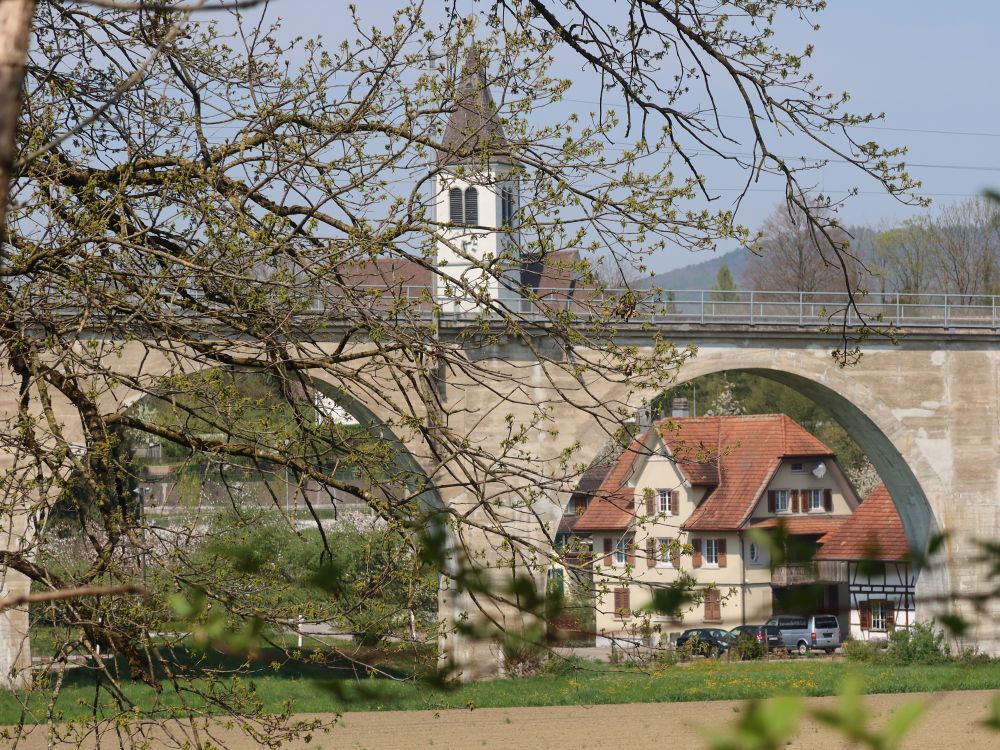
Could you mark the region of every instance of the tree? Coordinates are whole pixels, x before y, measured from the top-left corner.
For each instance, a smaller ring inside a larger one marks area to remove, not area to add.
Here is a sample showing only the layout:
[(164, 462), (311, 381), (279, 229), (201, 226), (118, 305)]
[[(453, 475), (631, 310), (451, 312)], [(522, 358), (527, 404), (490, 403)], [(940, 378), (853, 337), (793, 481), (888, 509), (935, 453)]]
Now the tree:
[[(216, 566), (195, 555), (205, 522), (178, 528), (123, 510), (136, 471), (120, 449), (123, 431), (174, 443), (228, 482), (235, 465), (359, 496), (386, 525), (386, 554), (371, 555), (371, 590), (396, 591), (400, 582), (441, 574), (487, 618), (499, 608), (545, 610), (531, 575), (553, 555), (538, 507), (570, 487), (586, 462), (576, 434), (555, 440), (556, 416), (582, 412), (609, 435), (620, 433), (638, 394), (670, 380), (688, 353), (661, 341), (648, 354), (618, 345), (613, 332), (637, 311), (634, 295), (578, 294), (571, 307), (539, 300), (525, 278), (539, 267), (593, 289), (597, 252), (630, 269), (669, 244), (694, 249), (750, 236), (728, 209), (712, 214), (684, 206), (701, 189), (693, 153), (706, 146), (721, 159), (729, 137), (707, 109), (685, 106), (700, 66), (714, 65), (745, 98), (753, 123), (762, 111), (836, 149), (828, 133), (872, 120), (840, 112), (840, 102), (819, 98), (801, 63), (770, 42), (776, 12), (799, 4), (772, 0), (744, 9), (757, 26), (722, 21), (709, 6), (629, 6), (629, 27), (609, 26), (574, 6), (509, 0), (488, 18), (494, 32), (470, 49), (471, 24), (451, 17), (437, 25), (406, 4), (384, 28), (369, 28), (358, 18), (334, 50), (309, 39), (298, 46), (295, 66), (265, 22), (236, 13), (229, 35), (183, 8), (45, 3), (37, 8), (16, 146), (0, 270), (4, 473), (0, 481), (7, 529), (32, 528), (23, 543), (0, 553), (2, 565), (30, 579), (37, 595), (62, 599), (57, 657), (86, 654), (95, 697), (92, 721), (135, 728), (116, 741), (141, 744), (145, 719), (180, 713), (193, 725), (207, 702), (250, 731), (277, 732), (290, 717), (267, 715), (243, 683), (221, 679), (235, 667), (189, 656), (185, 642), (160, 643), (153, 634), (185, 623), (199, 648), (215, 645), (243, 655), (289, 625), (282, 568), (255, 553), (254, 542), (218, 544)], [(313, 575), (299, 581), (324, 602), (322, 617), (354, 623), (360, 637), (372, 630), (315, 502), (309, 500)], [(521, 195), (500, 228), (497, 253), (475, 254), (470, 235), (490, 228), (435, 212), (443, 174), (495, 192), (514, 183)], [(546, 114), (570, 84), (551, 77), (552, 56), (561, 50), (577, 55), (630, 104), (625, 123), (603, 111), (589, 121)], [(794, 170), (772, 153), (766, 133), (755, 128), (749, 178), (771, 168), (784, 174), (812, 238), (829, 238), (835, 227), (805, 201)], [(896, 152), (856, 143), (854, 164), (900, 195), (913, 185), (890, 164)], [(317, 414), (317, 392), (367, 406), (367, 415), (350, 436)], [(62, 532), (48, 519), (67, 492), (88, 511), (73, 539), (74, 557), (61, 554)], [(0, 79), (0, 139), (14, 131), (16, 64)], [(476, 408), (510, 415), (504, 434), (486, 439), (475, 432)], [(235, 384), (247, 371), (267, 376), (278, 395), (270, 400), (246, 395)], [(537, 357), (537, 368), (497, 362), (497, 341), (512, 341)], [(62, 677), (37, 682), (51, 719), (61, 710)], [(486, 555), (495, 570), (528, 571), (504, 589), (475, 566)], [(449, 339), (438, 318), (463, 305), (470, 323)], [(508, 306), (488, 290), (512, 285), (532, 307)], [(140, 705), (126, 685), (144, 680), (158, 697)], [(447, 124), (479, 119), (484, 127), (449, 139)], [(228, 498), (239, 524), (254, 517), (235, 491)], [(453, 397), (463, 389), (491, 399), (474, 405)], [(661, 50), (692, 58), (667, 69)], [(165, 406), (155, 411), (125, 407), (142, 398)], [(122, 657), (110, 663), (96, 657), (100, 643)], [(446, 250), (462, 261), (452, 267), (434, 263)], [(668, 166), (675, 158), (690, 172), (679, 181)], [(491, 166), (494, 156), (511, 166), (501, 179)], [(427, 505), (434, 492), (450, 499), (445, 507)], [(462, 634), (465, 622), (451, 623), (446, 634)], [(336, 469), (347, 464), (363, 486)], [(15, 22), (5, 40), (25, 35)], [(281, 661), (303, 658), (287, 648)]]
[(731, 272), (727, 264), (722, 264), (719, 269), (711, 297), (712, 301), (720, 301), (722, 302), (734, 300), (736, 296), (732, 293), (736, 291), (736, 285)]
[(818, 235), (806, 213), (796, 207), (791, 209), (782, 206), (777, 208), (761, 227), (759, 239), (753, 249), (757, 255), (748, 265), (745, 275), (746, 282), (755, 290), (778, 292), (817, 292), (826, 291), (845, 292), (853, 288), (858, 276), (858, 266), (847, 254), (848, 235), (836, 225), (828, 210), (820, 205), (810, 209), (823, 217), (828, 226), (825, 234)]

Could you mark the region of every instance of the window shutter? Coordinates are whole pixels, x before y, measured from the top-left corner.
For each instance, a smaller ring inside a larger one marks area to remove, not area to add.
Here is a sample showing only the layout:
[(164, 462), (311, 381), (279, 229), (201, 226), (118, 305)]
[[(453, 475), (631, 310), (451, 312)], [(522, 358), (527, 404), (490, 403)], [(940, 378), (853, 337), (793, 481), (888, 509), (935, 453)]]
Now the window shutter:
[(626, 542), (627, 562), (629, 566), (635, 566), (636, 559), (635, 552), (635, 545), (634, 540), (627, 540)]
[(610, 567), (613, 563), (613, 540), (606, 536), (603, 541), (603, 547), (605, 555), (604, 560), (604, 565)]
[(679, 515), (679, 493), (676, 489), (670, 492), (669, 501), (669, 515)]
[(791, 500), (791, 509), (793, 513), (800, 513), (800, 494), (798, 490), (790, 490)]
[(464, 223), (467, 225), (479, 225), (478, 212), (478, 191), (472, 187), (468, 187), (465, 192), (465, 210)]
[(717, 540), (718, 550), (718, 567), (723, 568), (727, 567), (726, 546), (726, 538), (721, 538)]
[(859, 614), (860, 626), (862, 630), (869, 630), (871, 626), (872, 615), (870, 602), (866, 601), (859, 604)]
[(655, 505), (656, 499), (656, 493), (650, 491), (650, 493), (646, 500), (646, 512), (647, 516), (651, 516), (655, 515), (656, 511)]
[(886, 631), (890, 632), (894, 630), (895, 624), (895, 617), (894, 602), (886, 600), (883, 604), (885, 616), (885, 621)]
[(833, 494), (831, 489), (824, 489), (824, 507), (827, 512), (833, 512)]
[(769, 513), (774, 514), (776, 511), (776, 494), (777, 494), (775, 490), (769, 490), (767, 494), (768, 494), (768, 500), (767, 509)]
[(652, 537), (647, 538), (646, 549), (647, 567), (651, 568), (655, 566), (657, 561), (657, 540)]
[(614, 605), (615, 613), (619, 615), (625, 616), (630, 613), (630, 603), (629, 588), (616, 588), (614, 591)]
[(669, 552), (671, 561), (671, 565), (676, 569), (680, 569), (681, 559), (681, 555), (679, 547), (679, 544), (675, 544), (671, 543), (670, 551)]
[(450, 219), (451, 223), (460, 225), (464, 223), (463, 198), (462, 189), (455, 187), (450, 189), (449, 194)]
[(694, 568), (700, 568), (702, 564), (701, 542), (701, 538), (695, 538), (691, 541), (693, 549), (692, 564)]

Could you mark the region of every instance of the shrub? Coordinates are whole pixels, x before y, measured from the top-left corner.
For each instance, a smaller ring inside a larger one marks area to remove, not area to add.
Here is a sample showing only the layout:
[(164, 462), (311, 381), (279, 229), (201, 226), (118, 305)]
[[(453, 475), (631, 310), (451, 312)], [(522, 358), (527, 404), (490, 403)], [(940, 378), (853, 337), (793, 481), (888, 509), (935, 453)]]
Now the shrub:
[(926, 622), (915, 624), (908, 629), (901, 629), (894, 631), (890, 634), (890, 644), (886, 656), (889, 663), (901, 665), (910, 664), (935, 664), (947, 661), (950, 657), (950, 649), (945, 642), (945, 634), (941, 631), (934, 628), (933, 623)]
[(884, 642), (849, 639), (842, 644), (849, 660), (864, 663), (876, 663), (884, 660)]
[(730, 659), (742, 661), (762, 658), (766, 651), (766, 646), (755, 638), (751, 633), (741, 633), (733, 643), (729, 650)]

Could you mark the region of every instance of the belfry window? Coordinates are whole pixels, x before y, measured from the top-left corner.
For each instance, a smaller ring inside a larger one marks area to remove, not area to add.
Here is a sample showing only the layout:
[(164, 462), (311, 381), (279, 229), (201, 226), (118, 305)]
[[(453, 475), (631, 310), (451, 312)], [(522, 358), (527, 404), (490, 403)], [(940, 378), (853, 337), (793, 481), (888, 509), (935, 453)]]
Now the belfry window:
[(460, 188), (454, 187), (449, 190), (449, 197), (450, 223), (460, 225), (464, 223), (463, 193)]
[(475, 188), (470, 187), (465, 190), (465, 210), (464, 223), (467, 225), (478, 225), (478, 192)]
[(454, 187), (449, 190), (449, 221), (455, 225), (478, 225), (478, 191), (473, 187), (466, 188), (463, 194), (462, 188)]

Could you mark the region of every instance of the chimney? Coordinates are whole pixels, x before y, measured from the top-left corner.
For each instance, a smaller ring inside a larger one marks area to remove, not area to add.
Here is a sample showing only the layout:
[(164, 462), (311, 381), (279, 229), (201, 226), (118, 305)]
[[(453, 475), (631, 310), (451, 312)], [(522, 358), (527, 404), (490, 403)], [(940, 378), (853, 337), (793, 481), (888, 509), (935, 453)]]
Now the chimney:
[(690, 411), (688, 399), (685, 397), (674, 397), (671, 402), (671, 412), (670, 416), (673, 418), (681, 418), (690, 416)]

